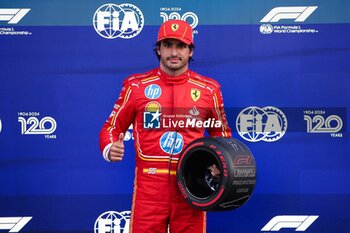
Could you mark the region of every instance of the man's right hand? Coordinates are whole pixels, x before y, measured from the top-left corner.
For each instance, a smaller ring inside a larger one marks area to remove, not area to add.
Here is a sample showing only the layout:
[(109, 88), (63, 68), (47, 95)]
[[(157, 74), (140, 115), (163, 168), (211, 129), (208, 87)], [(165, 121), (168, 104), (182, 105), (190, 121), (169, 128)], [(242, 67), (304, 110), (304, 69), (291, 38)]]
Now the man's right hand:
[(124, 133), (120, 133), (119, 136), (118, 141), (114, 142), (111, 147), (109, 152), (108, 157), (111, 162), (117, 162), (122, 160), (124, 155), (124, 142), (123, 144), (124, 137)]

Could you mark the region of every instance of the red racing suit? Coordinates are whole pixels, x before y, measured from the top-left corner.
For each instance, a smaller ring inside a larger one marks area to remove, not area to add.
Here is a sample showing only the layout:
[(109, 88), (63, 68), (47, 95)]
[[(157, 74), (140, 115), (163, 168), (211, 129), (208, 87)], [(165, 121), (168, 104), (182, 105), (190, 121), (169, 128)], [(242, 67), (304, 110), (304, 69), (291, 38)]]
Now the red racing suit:
[(105, 159), (108, 160), (108, 153), (112, 142), (117, 141), (120, 133), (125, 133), (130, 125), (133, 124), (133, 134), (135, 139), (136, 163), (133, 199), (130, 232), (140, 233), (149, 232), (166, 233), (169, 224), (170, 233), (183, 232), (189, 232), (193, 233), (206, 231), (206, 216), (205, 212), (194, 209), (187, 204), (178, 189), (176, 179), (176, 166), (182, 150), (192, 141), (203, 136), (206, 128), (211, 136), (231, 137), (231, 131), (228, 125), (219, 84), (214, 80), (200, 75), (190, 70), (179, 76), (171, 77), (164, 73), (161, 69), (157, 68), (147, 73), (134, 75), (125, 80), (119, 97), (110, 116), (104, 125), (100, 133), (100, 147)]

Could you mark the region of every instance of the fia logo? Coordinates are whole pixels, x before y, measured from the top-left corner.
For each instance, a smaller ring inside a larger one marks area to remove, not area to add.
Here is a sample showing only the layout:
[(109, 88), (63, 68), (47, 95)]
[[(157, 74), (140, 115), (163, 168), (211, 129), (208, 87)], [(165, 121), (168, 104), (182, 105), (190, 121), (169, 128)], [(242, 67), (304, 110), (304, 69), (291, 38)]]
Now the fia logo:
[(262, 24), (259, 29), (262, 34), (269, 34), (273, 33), (273, 26), (270, 24)]
[(130, 217), (130, 211), (117, 212), (115, 211), (107, 211), (99, 216), (96, 221), (94, 227), (94, 233), (112, 233), (110, 232), (117, 233), (129, 233)]
[(237, 118), (236, 123), (236, 127), (239, 134), (242, 138), (248, 141), (253, 142), (263, 141), (267, 142), (271, 142), (279, 140), (285, 133), (287, 129), (287, 119), (283, 112), (279, 109), (271, 106), (261, 108), (253, 106), (246, 108), (240, 112)]
[(180, 133), (176, 132), (172, 132), (170, 131), (163, 134), (160, 139), (160, 146), (161, 148), (165, 153), (174, 155), (178, 154), (182, 151), (184, 143), (183, 137)]
[(136, 36), (140, 33), (143, 28), (144, 24), (144, 18), (143, 14), (139, 8), (131, 4), (126, 3), (118, 5), (114, 4), (106, 4), (97, 9), (94, 15), (93, 20), (93, 24), (96, 32), (101, 36), (107, 39), (114, 39), (119, 37), (123, 39), (128, 39), (132, 38)]

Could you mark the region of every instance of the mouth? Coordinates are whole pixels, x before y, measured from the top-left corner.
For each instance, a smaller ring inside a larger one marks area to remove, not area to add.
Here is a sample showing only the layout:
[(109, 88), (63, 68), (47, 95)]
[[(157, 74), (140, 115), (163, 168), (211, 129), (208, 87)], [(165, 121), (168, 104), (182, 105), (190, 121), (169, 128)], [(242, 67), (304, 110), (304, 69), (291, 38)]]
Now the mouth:
[(176, 63), (181, 61), (181, 59), (177, 57), (171, 57), (166, 60), (170, 61), (172, 63)]

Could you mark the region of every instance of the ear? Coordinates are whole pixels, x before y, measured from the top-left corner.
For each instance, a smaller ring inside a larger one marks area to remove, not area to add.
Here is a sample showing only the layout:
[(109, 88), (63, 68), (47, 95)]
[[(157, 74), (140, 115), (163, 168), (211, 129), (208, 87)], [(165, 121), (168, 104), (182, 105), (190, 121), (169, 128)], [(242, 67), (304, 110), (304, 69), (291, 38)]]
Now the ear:
[(160, 57), (160, 46), (157, 46), (157, 53)]
[(189, 56), (192, 57), (194, 52), (194, 49), (190, 49)]

